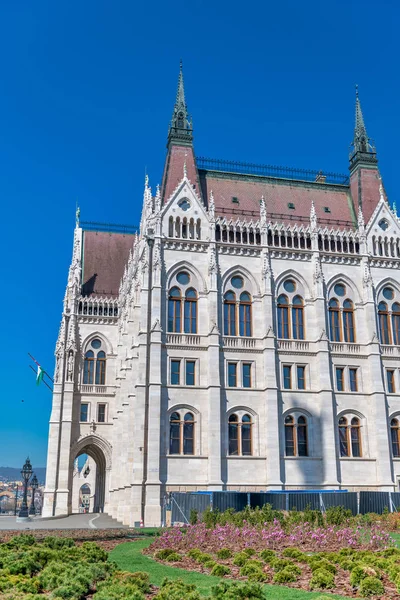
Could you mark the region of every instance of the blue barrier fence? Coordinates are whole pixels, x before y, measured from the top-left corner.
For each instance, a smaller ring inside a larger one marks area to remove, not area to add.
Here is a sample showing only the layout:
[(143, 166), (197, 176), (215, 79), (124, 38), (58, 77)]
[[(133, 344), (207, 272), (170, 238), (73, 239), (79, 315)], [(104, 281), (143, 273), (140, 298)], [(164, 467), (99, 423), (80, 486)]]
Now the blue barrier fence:
[(189, 523), (191, 509), (196, 510), (200, 516), (208, 507), (212, 510), (218, 510), (222, 512), (228, 509), (242, 510), (247, 506), (254, 508), (270, 504), (275, 510), (297, 510), (301, 511), (308, 508), (325, 512), (328, 508), (340, 506), (350, 510), (353, 515), (371, 513), (381, 514), (386, 510), (392, 513), (400, 509), (400, 492), (375, 492), (371, 491), (351, 492), (343, 490), (291, 490), (289, 491), (252, 492), (233, 492), (229, 491), (223, 492), (174, 492), (170, 493), (171, 518), (172, 522)]

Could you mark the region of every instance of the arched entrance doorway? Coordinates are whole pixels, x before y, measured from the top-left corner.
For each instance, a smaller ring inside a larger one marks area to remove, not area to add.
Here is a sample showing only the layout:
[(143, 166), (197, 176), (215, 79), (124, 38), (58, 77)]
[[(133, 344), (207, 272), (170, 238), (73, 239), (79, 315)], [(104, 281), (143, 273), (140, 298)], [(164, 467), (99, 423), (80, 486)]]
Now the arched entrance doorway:
[[(90, 507), (92, 513), (104, 512), (108, 499), (108, 482), (111, 465), (111, 448), (105, 440), (95, 435), (89, 435), (77, 442), (72, 449), (71, 454), (71, 468), (74, 472), (74, 465), (76, 460), (83, 455), (87, 455), (95, 464), (95, 474), (91, 482), (82, 480), (81, 485), (77, 481), (79, 488), (80, 495), (82, 485), (85, 484), (89, 485), (91, 498)], [(71, 493), (72, 495), (73, 486), (71, 486)], [(86, 460), (84, 464), (90, 464)], [(86, 474), (82, 472), (83, 477)]]

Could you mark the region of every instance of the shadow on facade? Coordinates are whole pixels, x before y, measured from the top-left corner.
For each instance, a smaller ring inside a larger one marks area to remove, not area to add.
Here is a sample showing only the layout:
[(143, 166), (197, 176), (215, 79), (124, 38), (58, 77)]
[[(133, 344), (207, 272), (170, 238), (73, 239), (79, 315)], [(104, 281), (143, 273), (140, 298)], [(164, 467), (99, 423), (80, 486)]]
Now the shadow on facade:
[[(76, 454), (72, 456), (72, 464), (74, 463), (75, 459), (82, 455), (86, 454), (91, 458), (92, 458), (96, 465), (96, 472), (94, 490), (93, 499), (90, 508), (93, 513), (104, 512), (105, 501), (106, 479), (107, 467), (105, 455), (101, 448), (94, 443), (89, 443), (83, 446)], [(72, 496), (72, 484), (69, 489)]]

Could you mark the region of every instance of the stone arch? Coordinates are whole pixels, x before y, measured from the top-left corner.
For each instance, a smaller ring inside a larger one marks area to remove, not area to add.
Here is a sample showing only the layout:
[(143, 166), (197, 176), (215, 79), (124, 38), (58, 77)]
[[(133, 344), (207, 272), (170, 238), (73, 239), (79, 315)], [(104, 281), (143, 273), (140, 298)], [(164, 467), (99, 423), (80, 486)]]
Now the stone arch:
[[(71, 448), (70, 461), (70, 468), (72, 473), (73, 466), (75, 459), (82, 454), (86, 454), (93, 459), (96, 464), (96, 476), (94, 498), (93, 512), (104, 512), (108, 499), (109, 476), (111, 468), (112, 447), (107, 440), (95, 434), (89, 434), (76, 442)], [(71, 488), (70, 493), (73, 493)]]
[(298, 272), (293, 269), (287, 269), (278, 275), (275, 280), (275, 290), (279, 289), (283, 283), (286, 278), (292, 278), (296, 280), (300, 283), (304, 290), (304, 291), (308, 298), (312, 297), (312, 293), (310, 289), (309, 285), (305, 278)]
[(224, 272), (221, 279), (222, 285), (222, 290), (224, 294), (229, 287), (229, 282), (230, 278), (234, 275), (241, 275), (248, 280), (253, 290), (246, 290), (253, 296), (260, 296), (260, 287), (252, 273), (246, 268), (240, 265), (236, 265), (231, 267)]
[[(362, 296), (357, 286), (354, 281), (347, 276), (343, 274), (337, 274), (330, 278), (326, 285), (327, 295), (327, 303), (333, 294), (334, 297), (333, 289), (336, 284), (341, 282), (345, 283), (354, 294), (353, 299), (356, 303), (362, 302)], [(351, 294), (347, 294), (345, 297), (351, 299)], [(357, 299), (354, 297), (357, 296)]]
[(90, 343), (93, 339), (97, 338), (101, 339), (105, 346), (107, 350), (107, 355), (112, 355), (113, 353), (113, 348), (111, 343), (107, 337), (103, 333), (96, 331), (95, 331), (86, 336), (82, 342), (82, 343), (81, 347), (83, 356), (88, 347)]
[(385, 287), (390, 286), (394, 288), (399, 294), (400, 290), (400, 286), (398, 282), (391, 277), (389, 276), (378, 282), (377, 286), (376, 284), (376, 296), (379, 297), (379, 295), (384, 288)]
[(205, 280), (203, 276), (197, 268), (191, 263), (185, 260), (181, 260), (172, 266), (167, 273), (167, 289), (169, 289), (172, 281), (179, 271), (183, 269), (188, 271), (190, 273), (197, 279), (198, 287), (199, 289), (200, 287), (203, 289), (197, 291), (207, 292), (207, 286)]

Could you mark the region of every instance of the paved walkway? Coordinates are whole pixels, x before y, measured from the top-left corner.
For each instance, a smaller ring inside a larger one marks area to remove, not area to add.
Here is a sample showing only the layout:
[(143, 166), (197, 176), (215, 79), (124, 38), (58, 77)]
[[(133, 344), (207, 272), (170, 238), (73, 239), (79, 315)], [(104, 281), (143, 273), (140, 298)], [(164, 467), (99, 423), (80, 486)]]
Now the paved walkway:
[(0, 515), (0, 530), (13, 530), (52, 529), (87, 529), (91, 528), (96, 529), (128, 529), (128, 527), (123, 525), (108, 515), (103, 513), (90, 513), (88, 514), (75, 514), (64, 517), (47, 519), (39, 517), (34, 517), (31, 521), (19, 523), (14, 516)]

